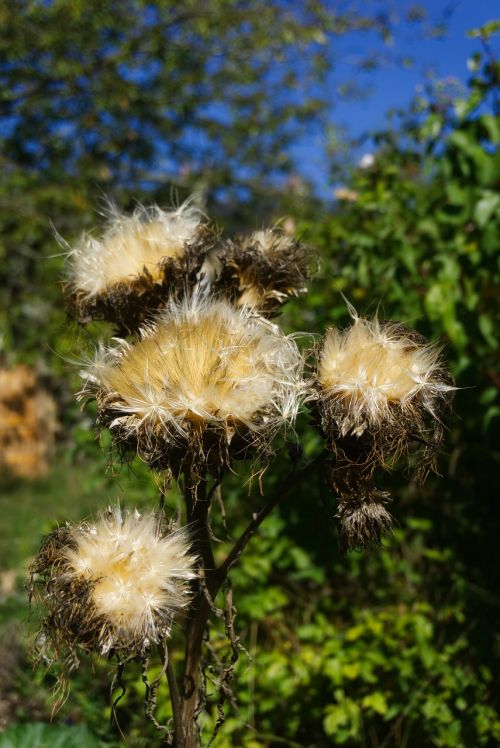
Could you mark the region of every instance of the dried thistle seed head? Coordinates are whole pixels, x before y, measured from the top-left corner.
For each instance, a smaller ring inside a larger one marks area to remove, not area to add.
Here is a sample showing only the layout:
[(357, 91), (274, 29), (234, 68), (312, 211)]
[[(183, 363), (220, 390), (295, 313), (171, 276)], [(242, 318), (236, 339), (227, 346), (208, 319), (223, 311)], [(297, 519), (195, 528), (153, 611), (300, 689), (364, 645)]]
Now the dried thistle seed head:
[(145, 269), (149, 278), (156, 282), (160, 281), (164, 274), (163, 261), (177, 260), (184, 255), (187, 243), (193, 241), (201, 221), (201, 212), (188, 201), (175, 210), (165, 211), (156, 206), (148, 207), (138, 206), (132, 215), (122, 215), (114, 208), (109, 211), (107, 226), (101, 237), (97, 239), (89, 234), (83, 236), (78, 244), (70, 253), (70, 272), (72, 282), (75, 288), (91, 297), (108, 291), (111, 286), (121, 283), (128, 283), (144, 275)]
[(193, 263), (201, 265), (203, 261), (203, 246), (210, 247), (214, 236), (202, 222), (202, 212), (189, 200), (176, 209), (165, 211), (156, 206), (148, 207), (138, 206), (132, 215), (122, 215), (114, 208), (110, 209), (106, 226), (101, 236), (96, 238), (90, 234), (83, 235), (75, 247), (68, 252), (68, 273), (71, 304), (80, 320), (85, 322), (92, 318), (104, 318), (132, 329), (144, 318), (146, 312), (157, 308), (169, 292), (178, 287), (182, 292), (189, 281), (187, 277), (193, 270)]
[(70, 655), (70, 660), (75, 660), (78, 648), (103, 654), (114, 651), (124, 655), (145, 653), (154, 644), (168, 636), (175, 616), (190, 600), (188, 581), (195, 577), (195, 556), (191, 554), (189, 541), (184, 530), (166, 530), (157, 514), (126, 511), (116, 507), (100, 515), (96, 521), (60, 528), (46, 538), (30, 569), (32, 579), (38, 574), (42, 584), (39, 597), (47, 612), (43, 627), (46, 641), (56, 659)]
[(307, 292), (307, 282), (310, 275), (312, 254), (311, 250), (303, 244), (277, 229), (268, 229), (255, 232), (248, 236), (239, 238), (231, 245), (228, 255), (228, 261), (233, 270), (232, 281), (233, 286), (232, 293), (236, 304), (254, 309), (264, 314), (273, 314), (291, 297)]
[(293, 420), (298, 408), (301, 360), (295, 341), (280, 331), (278, 327), (244, 309), (237, 310), (227, 302), (195, 297), (169, 306), (153, 323), (141, 329), (139, 338), (132, 344), (121, 341), (116, 348), (102, 349), (95, 362), (82, 373), (86, 381), (81, 396), (93, 395), (97, 398), (100, 423), (109, 426), (117, 441), (134, 447), (152, 467), (176, 469), (177, 461), (188, 456), (196, 461), (226, 464), (229, 452), (242, 445), (264, 447), (282, 424)]
[(350, 499), (340, 499), (338, 505), (338, 515), (340, 522), (340, 531), (341, 539), (347, 550), (356, 550), (368, 547), (372, 545), (380, 545), (383, 536), (391, 532), (393, 521), (392, 516), (386, 508), (385, 504), (389, 497), (382, 492), (375, 492), (378, 496), (374, 495), (359, 497), (357, 501)]
[(318, 388), (325, 407), (333, 411), (337, 429), (342, 437), (350, 433), (360, 437), (366, 429), (373, 431), (391, 426), (396, 426), (402, 422), (409, 427), (413, 423), (419, 433), (424, 417), (438, 418), (443, 402), (454, 388), (442, 365), (439, 349), (414, 332), (397, 323), (380, 323), (376, 318), (372, 320), (355, 318), (353, 324), (343, 332), (333, 328), (327, 331), (319, 355), (317, 378)]
[(337, 455), (336, 459), (329, 462), (329, 480), (333, 493), (337, 496), (338, 504), (339, 533), (341, 544), (348, 550), (359, 549), (374, 544), (380, 544), (382, 537), (392, 529), (392, 517), (386, 507), (392, 498), (388, 492), (377, 489), (373, 481), (373, 477), (366, 461), (366, 454), (362, 456), (361, 462), (357, 462), (353, 454), (346, 459)]

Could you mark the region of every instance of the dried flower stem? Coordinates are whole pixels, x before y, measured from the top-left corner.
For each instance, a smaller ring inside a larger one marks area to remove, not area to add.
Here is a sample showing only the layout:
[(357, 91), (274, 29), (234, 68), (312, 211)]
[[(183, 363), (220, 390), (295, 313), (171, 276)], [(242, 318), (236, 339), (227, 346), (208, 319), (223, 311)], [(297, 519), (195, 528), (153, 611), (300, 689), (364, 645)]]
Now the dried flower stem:
[(172, 708), (174, 728), (175, 744), (177, 746), (182, 746), (184, 742), (184, 729), (180, 717), (180, 708), (181, 704), (179, 691), (175, 672), (170, 657), (167, 664), (166, 672), (169, 689)]
[[(180, 706), (180, 720), (184, 734), (182, 748), (195, 748), (199, 743), (199, 735), (195, 717), (200, 697), (200, 681), (202, 642), (210, 611), (209, 606), (203, 591), (202, 581), (198, 579), (196, 592), (191, 606), (192, 616), (187, 628), (183, 679)], [(188, 522), (192, 523), (196, 549), (202, 560), (205, 577), (212, 575), (215, 571), (215, 563), (210, 539), (208, 523), (208, 513), (210, 501), (206, 489), (207, 485), (206, 478), (195, 475), (192, 467), (187, 467), (184, 473), (184, 491)]]
[(324, 458), (322, 454), (303, 465), (300, 469), (295, 466), (276, 492), (253, 517), (220, 566), (216, 567), (212, 549), (208, 519), (210, 501), (214, 491), (207, 491), (206, 477), (199, 478), (189, 466), (184, 471), (184, 492), (188, 521), (193, 527), (194, 549), (202, 559), (204, 577), (197, 580), (186, 631), (185, 653), (182, 685), (180, 690), (170, 661), (167, 672), (173, 715), (176, 748), (199, 748), (199, 733), (196, 718), (202, 698), (201, 669), (203, 638), (210, 616), (214, 609), (213, 601), (226, 580), (230, 570), (238, 560), (249, 542), (265, 519), (280, 502), (287, 497), (302, 479), (313, 471)]

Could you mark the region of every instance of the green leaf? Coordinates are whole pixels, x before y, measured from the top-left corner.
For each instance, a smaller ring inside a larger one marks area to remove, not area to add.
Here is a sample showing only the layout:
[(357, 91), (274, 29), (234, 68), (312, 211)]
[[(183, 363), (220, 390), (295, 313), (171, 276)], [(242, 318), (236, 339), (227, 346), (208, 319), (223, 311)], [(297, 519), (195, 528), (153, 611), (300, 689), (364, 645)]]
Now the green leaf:
[(479, 227), (483, 228), (490, 220), (496, 214), (497, 219), (500, 219), (500, 194), (489, 191), (487, 192), (483, 192), (483, 195), (477, 203), (474, 212), (474, 218)]
[(498, 339), (497, 339), (495, 326), (491, 317), (491, 316), (485, 313), (481, 313), (478, 318), (478, 325), (481, 332), (483, 336), (488, 343), (492, 348), (497, 349), (498, 347)]
[(93, 738), (85, 727), (78, 727), (58, 726), (41, 723), (14, 725), (0, 735), (0, 748), (99, 748), (99, 743)]
[(363, 707), (367, 708), (372, 710), (378, 714), (383, 716), (387, 713), (388, 707), (387, 702), (385, 696), (382, 692), (376, 691), (372, 693), (367, 695), (363, 698), (362, 703)]

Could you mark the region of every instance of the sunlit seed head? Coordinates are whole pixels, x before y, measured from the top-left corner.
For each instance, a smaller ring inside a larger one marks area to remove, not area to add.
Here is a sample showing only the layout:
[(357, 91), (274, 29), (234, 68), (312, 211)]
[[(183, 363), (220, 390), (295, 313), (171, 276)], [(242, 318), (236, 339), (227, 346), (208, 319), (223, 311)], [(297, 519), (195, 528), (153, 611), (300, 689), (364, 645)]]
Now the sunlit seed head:
[(191, 552), (188, 538), (184, 530), (162, 531), (158, 516), (152, 513), (141, 514), (123, 510), (117, 507), (99, 516), (95, 522), (72, 526), (67, 531), (62, 542), (55, 550), (42, 546), (36, 571), (44, 575), (47, 589), (44, 601), (50, 612), (48, 620), (57, 623), (61, 630), (52, 632), (70, 647), (83, 641), (88, 648), (104, 653), (112, 649), (141, 653), (150, 643), (156, 643), (168, 635), (174, 617), (190, 601), (189, 582), (195, 575), (196, 558)]
[(280, 232), (275, 229), (263, 229), (252, 233), (244, 240), (243, 244), (244, 248), (251, 247), (259, 251), (264, 255), (270, 256), (275, 255), (282, 255), (289, 254), (295, 244), (294, 239), (290, 236)]
[(376, 319), (371, 320), (355, 318), (354, 323), (344, 331), (331, 328), (326, 334), (319, 357), (317, 379), (323, 397), (332, 399), (342, 406), (341, 429), (343, 434), (350, 432), (360, 435), (367, 428), (380, 428), (385, 423), (393, 421), (402, 413), (409, 415), (416, 410), (425, 411), (433, 417), (437, 401), (453, 388), (444, 376), (439, 349), (434, 345), (418, 341), (412, 332), (395, 323), (382, 324)]
[(138, 206), (132, 215), (122, 215), (115, 208), (110, 209), (105, 230), (99, 238), (86, 233), (69, 253), (68, 276), (73, 289), (89, 297), (98, 295), (121, 283), (129, 283), (146, 275), (153, 281), (162, 280), (164, 261), (178, 261), (184, 254), (188, 243), (194, 240), (201, 222), (201, 212), (189, 200), (176, 209), (165, 211), (156, 206), (148, 207)]
[(84, 393), (95, 392), (101, 408), (108, 410), (130, 430), (165, 430), (173, 435), (185, 435), (194, 424), (244, 425), (252, 431), (293, 419), (298, 406), (301, 358), (295, 343), (274, 325), (243, 310), (238, 310), (225, 301), (193, 298), (180, 304), (172, 304), (150, 325), (142, 329), (139, 339), (131, 345), (123, 344), (103, 358), (106, 364), (87, 368)]

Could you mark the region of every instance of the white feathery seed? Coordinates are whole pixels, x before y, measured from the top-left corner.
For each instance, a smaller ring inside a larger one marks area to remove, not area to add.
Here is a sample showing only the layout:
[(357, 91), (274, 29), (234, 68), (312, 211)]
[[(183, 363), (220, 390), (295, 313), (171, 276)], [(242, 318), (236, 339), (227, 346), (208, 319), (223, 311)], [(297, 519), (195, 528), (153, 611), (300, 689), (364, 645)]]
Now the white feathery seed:
[(68, 254), (68, 276), (74, 289), (90, 297), (98, 295), (114, 285), (123, 282), (131, 282), (144, 275), (145, 268), (155, 282), (162, 279), (162, 259), (178, 260), (184, 255), (186, 244), (194, 239), (202, 219), (202, 214), (190, 198), (176, 209), (165, 211), (157, 206), (145, 207), (139, 205), (131, 215), (123, 215), (114, 207), (110, 208), (106, 226), (100, 237), (95, 237), (88, 233), (84, 234), (76, 245)]
[(188, 582), (196, 576), (195, 569), (196, 557), (190, 553), (189, 542), (185, 529), (173, 530), (162, 536), (157, 515), (150, 512), (141, 514), (116, 507), (101, 515), (94, 523), (74, 526), (72, 533), (76, 548), (68, 547), (65, 551), (68, 573), (76, 579), (92, 582), (91, 598), (97, 616), (102, 616), (110, 632), (107, 640), (101, 643), (101, 654), (114, 646), (139, 647), (158, 642), (157, 622), (161, 621), (163, 630), (169, 628), (175, 614), (189, 603), (190, 598)]
[(333, 328), (327, 331), (319, 358), (318, 381), (324, 396), (342, 401), (345, 414), (341, 426), (342, 436), (350, 432), (359, 436), (368, 428), (377, 428), (398, 418), (398, 412), (409, 415), (416, 410), (427, 411), (430, 416), (437, 417), (435, 403), (446, 393), (456, 388), (443, 381), (443, 372), (439, 348), (432, 344), (419, 344), (408, 334), (402, 333), (402, 326), (394, 323), (381, 324), (377, 319), (362, 319), (355, 316), (353, 324), (343, 332)]
[(278, 232), (272, 229), (263, 229), (254, 232), (249, 235), (245, 243), (254, 246), (258, 246), (258, 248), (264, 255), (273, 252), (287, 251), (293, 244), (293, 240), (290, 236)]
[(254, 431), (294, 419), (299, 404), (301, 357), (293, 338), (285, 336), (277, 326), (243, 309), (236, 309), (229, 302), (196, 296), (179, 304), (173, 303), (150, 324), (141, 329), (139, 339), (132, 344), (119, 342), (116, 348), (102, 349), (95, 364), (91, 363), (83, 373), (86, 383), (80, 396), (96, 393), (98, 400), (104, 398), (106, 408), (116, 410), (116, 418), (111, 426), (121, 424), (132, 432), (141, 426), (164, 427), (172, 434), (185, 435), (193, 423), (243, 424)]

